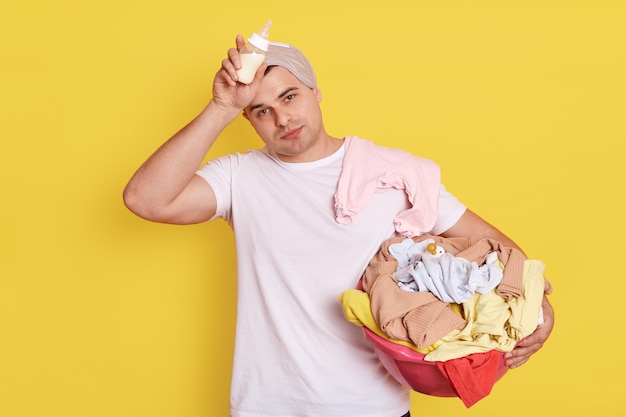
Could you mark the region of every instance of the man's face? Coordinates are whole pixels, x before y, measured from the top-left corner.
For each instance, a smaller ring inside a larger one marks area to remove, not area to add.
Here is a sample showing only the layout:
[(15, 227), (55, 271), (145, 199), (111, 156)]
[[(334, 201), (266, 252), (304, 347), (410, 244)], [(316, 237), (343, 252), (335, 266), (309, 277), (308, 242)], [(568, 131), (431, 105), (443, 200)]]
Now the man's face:
[(250, 105), (244, 110), (244, 114), (268, 148), (272, 151), (282, 160), (288, 162), (305, 162), (317, 159), (317, 152), (321, 143), (320, 137), (324, 134), (320, 105), (321, 95), (317, 88), (312, 89), (303, 84), (289, 71), (281, 67), (273, 67), (263, 78), (260, 90)]

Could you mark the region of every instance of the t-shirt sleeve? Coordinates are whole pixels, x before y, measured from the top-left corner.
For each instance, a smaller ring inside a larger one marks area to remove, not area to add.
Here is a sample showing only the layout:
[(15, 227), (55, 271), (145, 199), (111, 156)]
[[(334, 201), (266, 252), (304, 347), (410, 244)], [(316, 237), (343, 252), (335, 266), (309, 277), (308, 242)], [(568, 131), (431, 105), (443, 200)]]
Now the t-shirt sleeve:
[(446, 190), (445, 186), (441, 183), (440, 187), (440, 191), (438, 203), (438, 214), (437, 219), (430, 233), (434, 235), (438, 235), (444, 232), (450, 228), (459, 220), (466, 210), (466, 206), (459, 201), (456, 197)]
[(239, 154), (233, 154), (220, 157), (210, 161), (197, 170), (195, 173), (209, 183), (216, 197), (217, 205), (216, 213), (211, 220), (218, 218), (222, 218), (230, 223), (232, 202), (232, 187), (231, 187), (233, 175), (239, 162)]

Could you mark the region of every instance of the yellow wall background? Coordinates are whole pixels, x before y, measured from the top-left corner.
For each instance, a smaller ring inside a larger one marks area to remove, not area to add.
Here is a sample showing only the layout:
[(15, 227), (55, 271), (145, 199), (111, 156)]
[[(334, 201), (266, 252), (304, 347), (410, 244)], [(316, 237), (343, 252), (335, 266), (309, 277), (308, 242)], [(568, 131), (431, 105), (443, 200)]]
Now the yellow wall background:
[[(440, 163), (447, 187), (465, 203), (518, 241), (531, 257), (542, 259), (556, 291), (551, 299), (557, 312), (557, 325), (548, 344), (523, 367), (508, 373), (495, 387), (491, 395), (467, 411), (459, 400), (413, 395), (414, 415), (462, 413), (469, 416), (622, 415), (626, 410), (622, 377), (626, 369), (622, 345), (614, 339), (620, 334), (626, 281), (620, 266), (623, 252), (626, 113), (626, 2), (605, 0), (571, 1), (346, 1), (323, 0), (298, 6), (291, 0), (226, 2), (134, 0), (82, 1), (27, 0), (0, 5), (0, 179), (2, 186), (0, 258), (0, 415), (8, 417), (191, 417), (227, 415), (234, 318), (234, 256), (231, 232), (223, 222), (181, 227), (156, 224), (137, 219), (122, 206), (121, 191), (133, 171), (159, 145), (200, 111), (210, 97), (212, 77), (237, 33), (247, 35), (272, 18), (272, 39), (294, 43), (307, 53), (318, 71), (328, 132), (337, 136), (354, 134), (431, 158)], [(229, 127), (209, 157), (258, 145), (252, 130), (242, 118)]]

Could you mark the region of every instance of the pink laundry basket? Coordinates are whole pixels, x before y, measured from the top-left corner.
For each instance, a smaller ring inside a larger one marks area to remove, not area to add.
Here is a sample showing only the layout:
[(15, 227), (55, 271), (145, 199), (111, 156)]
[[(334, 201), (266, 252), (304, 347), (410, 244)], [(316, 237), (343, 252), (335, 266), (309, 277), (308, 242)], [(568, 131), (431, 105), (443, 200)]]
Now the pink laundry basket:
[[(425, 355), (410, 348), (387, 340), (379, 336), (367, 328), (363, 327), (365, 338), (372, 346), (382, 364), (395, 379), (403, 385), (415, 391), (428, 395), (440, 397), (454, 397), (458, 396), (447, 380), (439, 370), (435, 362), (431, 362), (424, 359)], [(504, 354), (502, 354), (496, 377), (497, 381), (509, 370), (505, 365)]]
[[(428, 395), (440, 397), (454, 397), (458, 396), (446, 378), (441, 372), (435, 362), (425, 360), (425, 354), (418, 352), (406, 346), (395, 343), (380, 336), (363, 326), (364, 336), (373, 348), (380, 361), (390, 375), (403, 385), (417, 392)], [(505, 364), (504, 354), (502, 352), (496, 376), (496, 382), (507, 372), (508, 368)], [(356, 288), (363, 291), (362, 280), (358, 280)]]

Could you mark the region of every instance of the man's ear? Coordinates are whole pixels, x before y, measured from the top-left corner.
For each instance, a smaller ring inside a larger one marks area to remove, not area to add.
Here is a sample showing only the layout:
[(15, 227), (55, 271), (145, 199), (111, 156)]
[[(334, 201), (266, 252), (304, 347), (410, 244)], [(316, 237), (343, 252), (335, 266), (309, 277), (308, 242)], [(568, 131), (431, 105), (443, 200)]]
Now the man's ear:
[(247, 119), (248, 121), (249, 119), (249, 117), (245, 110), (246, 109), (242, 110), (242, 113), (243, 117)]
[(320, 89), (318, 87), (314, 87), (313, 90), (316, 96), (318, 102), (321, 102), (322, 100), (322, 95)]

